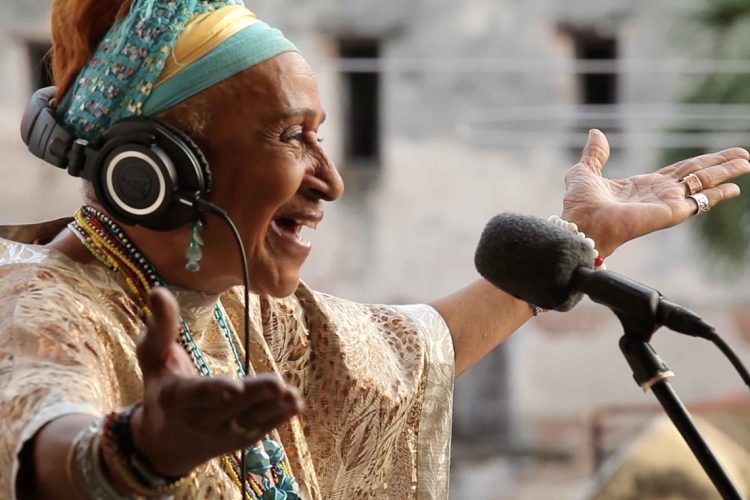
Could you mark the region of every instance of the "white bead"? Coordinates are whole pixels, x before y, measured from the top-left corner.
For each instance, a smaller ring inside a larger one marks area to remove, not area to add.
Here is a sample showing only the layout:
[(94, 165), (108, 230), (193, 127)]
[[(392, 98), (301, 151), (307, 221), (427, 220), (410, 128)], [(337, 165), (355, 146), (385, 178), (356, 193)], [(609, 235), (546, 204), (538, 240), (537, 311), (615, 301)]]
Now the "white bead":
[[(594, 259), (598, 258), (600, 254), (596, 248), (596, 242), (591, 238), (586, 237), (585, 233), (579, 230), (577, 224), (567, 221), (556, 215), (551, 215), (548, 220), (559, 227), (571, 232), (577, 239), (583, 241), (586, 246), (592, 251)], [(595, 270), (606, 270), (606, 266), (604, 263), (600, 266), (594, 266)]]

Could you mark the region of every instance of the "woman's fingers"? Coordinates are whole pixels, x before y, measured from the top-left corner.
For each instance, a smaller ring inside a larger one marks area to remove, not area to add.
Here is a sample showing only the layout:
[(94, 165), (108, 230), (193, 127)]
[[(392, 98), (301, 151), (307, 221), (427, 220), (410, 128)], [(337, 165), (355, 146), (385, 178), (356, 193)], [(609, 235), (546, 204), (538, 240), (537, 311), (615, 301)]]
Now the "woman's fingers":
[(297, 401), (298, 397), (296, 395), (290, 396), (274, 400), (272, 404), (257, 404), (231, 418), (236, 422), (245, 427), (250, 426), (263, 426), (272, 424), (280, 419), (284, 420), (300, 412), (301, 410), (301, 403)]
[(160, 397), (161, 402), (166, 408), (204, 411), (208, 412), (217, 411), (224, 416), (230, 416), (241, 412), (254, 405), (279, 399), (289, 390), (280, 377), (268, 374), (264, 374), (240, 380), (223, 377), (204, 378), (200, 377), (176, 377), (163, 387)]
[(266, 429), (268, 424), (272, 427), (300, 412), (303, 405), (297, 389), (286, 384), (277, 376), (268, 374), (252, 377), (247, 377), (242, 381), (221, 377), (209, 379), (197, 377), (188, 377), (174, 376), (163, 385), (158, 400), (163, 412), (175, 415), (175, 420), (183, 422), (191, 428), (226, 434), (228, 430), (226, 423), (233, 419), (248, 423), (254, 420), (261, 429)]
[(243, 395), (244, 388), (241, 381), (224, 377), (214, 377), (210, 378), (200, 377), (188, 377), (176, 375), (164, 383), (159, 394), (159, 403), (165, 408), (173, 411), (210, 409), (219, 406), (235, 404)]
[(251, 443), (256, 441), (276, 427), (302, 411), (303, 403), (296, 390), (291, 390), (271, 405), (256, 405), (230, 419), (228, 427), (230, 431), (246, 443)]
[(161, 370), (169, 353), (169, 349), (174, 345), (179, 329), (179, 310), (177, 302), (171, 293), (163, 287), (155, 287), (149, 295), (149, 305), (153, 315), (147, 320), (147, 332), (139, 340), (137, 348), (137, 354), (143, 373), (144, 377)]
[(256, 442), (268, 433), (291, 418), (296, 414), (287, 408), (275, 407), (268, 409), (261, 409), (251, 414), (246, 414), (230, 419), (226, 427), (232, 435), (230, 439), (237, 439), (242, 446)]
[(699, 180), (704, 189), (717, 186), (737, 177), (750, 172), (750, 163), (745, 159), (735, 159), (721, 164), (694, 171), (686, 175), (695, 175)]
[(606, 137), (600, 130), (594, 129), (589, 131), (588, 140), (583, 150), (580, 162), (586, 165), (599, 173), (609, 159), (610, 153), (609, 143)]
[(684, 160), (659, 170), (658, 173), (665, 175), (671, 175), (677, 178), (683, 177), (693, 172), (703, 169), (735, 160), (747, 160), (750, 156), (747, 150), (735, 147), (724, 150), (695, 157)]
[[(730, 183), (726, 183), (718, 186), (705, 189), (699, 192), (707, 197), (709, 210), (713, 208), (718, 204), (723, 201), (739, 196), (740, 192), (740, 188), (736, 184)], [(683, 217), (686, 218), (698, 214), (699, 210), (697, 201), (687, 196), (681, 203), (681, 209)]]

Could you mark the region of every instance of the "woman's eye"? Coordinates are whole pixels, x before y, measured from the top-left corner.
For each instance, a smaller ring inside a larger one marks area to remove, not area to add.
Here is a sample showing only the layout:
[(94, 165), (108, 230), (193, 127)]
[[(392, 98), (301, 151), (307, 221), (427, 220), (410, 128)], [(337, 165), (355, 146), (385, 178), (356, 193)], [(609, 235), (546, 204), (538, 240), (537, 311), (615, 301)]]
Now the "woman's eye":
[(285, 142), (289, 143), (294, 142), (302, 142), (304, 138), (302, 133), (299, 133), (295, 134), (290, 134), (282, 136), (282, 140)]
[(283, 142), (292, 143), (304, 143), (306, 142), (310, 143), (314, 142), (321, 143), (325, 140), (324, 139), (314, 134), (309, 134), (304, 131), (301, 130), (297, 131), (292, 131), (288, 133), (283, 135), (281, 138)]
[(296, 128), (296, 127), (291, 130), (287, 131), (286, 133), (282, 134), (281, 139), (284, 142), (302, 142), (304, 139), (304, 130), (301, 128)]

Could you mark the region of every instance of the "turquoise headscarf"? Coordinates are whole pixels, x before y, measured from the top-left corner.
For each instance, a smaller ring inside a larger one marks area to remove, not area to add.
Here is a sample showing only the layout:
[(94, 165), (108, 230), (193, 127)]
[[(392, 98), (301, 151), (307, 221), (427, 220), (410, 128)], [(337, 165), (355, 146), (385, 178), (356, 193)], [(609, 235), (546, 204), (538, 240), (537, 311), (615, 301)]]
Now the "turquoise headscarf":
[(79, 74), (74, 84), (57, 109), (58, 116), (80, 138), (94, 140), (119, 120), (136, 115), (154, 115), (241, 71), (284, 52), (297, 51), (296, 47), (277, 30), (260, 21), (254, 22), (230, 37), (160, 85), (155, 86), (183, 30), (193, 17), (231, 5), (242, 5), (241, 0), (134, 0), (127, 15), (113, 26), (101, 41), (89, 62)]

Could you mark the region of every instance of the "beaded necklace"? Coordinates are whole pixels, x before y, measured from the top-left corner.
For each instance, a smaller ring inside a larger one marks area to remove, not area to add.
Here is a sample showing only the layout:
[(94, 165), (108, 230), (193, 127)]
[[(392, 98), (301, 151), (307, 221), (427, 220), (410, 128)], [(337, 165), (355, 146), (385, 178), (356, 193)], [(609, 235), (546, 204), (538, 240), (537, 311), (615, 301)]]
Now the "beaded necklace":
[[(127, 237), (119, 226), (105, 214), (91, 206), (84, 206), (76, 212), (74, 219), (68, 226), (95, 258), (108, 268), (122, 277), (145, 318), (152, 314), (147, 303), (147, 295), (154, 286), (167, 286), (154, 267)], [(299, 500), (297, 485), (281, 444), (266, 435), (260, 443), (247, 447), (244, 451), (247, 468), (247, 480), (250, 487), (246, 499), (272, 500), (277, 499)], [(188, 323), (180, 316), (179, 342), (188, 354), (201, 376), (210, 377), (212, 372), (203, 354), (193, 338)], [(217, 301), (213, 311), (213, 316), (222, 335), (227, 342), (234, 359), (235, 371), (240, 378), (245, 376), (245, 371), (232, 335), (227, 314), (221, 302)], [(229, 452), (220, 458), (221, 465), (232, 481), (241, 489), (241, 460)]]

